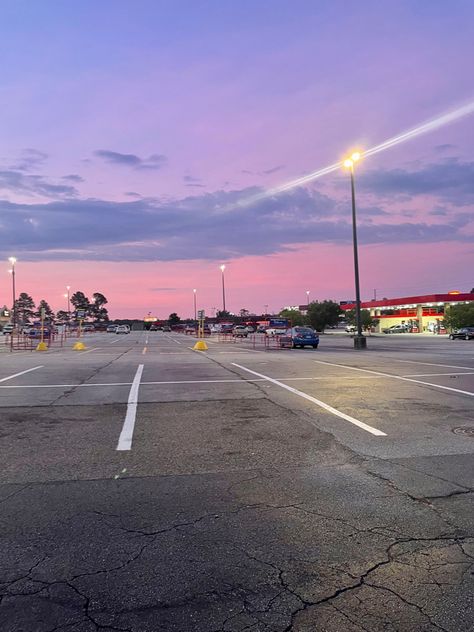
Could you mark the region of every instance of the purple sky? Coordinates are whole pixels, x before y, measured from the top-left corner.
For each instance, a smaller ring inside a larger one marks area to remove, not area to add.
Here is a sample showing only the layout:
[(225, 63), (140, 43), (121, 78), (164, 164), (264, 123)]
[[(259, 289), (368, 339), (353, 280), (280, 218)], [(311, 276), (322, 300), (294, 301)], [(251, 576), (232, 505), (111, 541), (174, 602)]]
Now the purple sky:
[[(18, 289), (50, 301), (54, 309), (63, 308), (64, 286), (108, 295), (112, 316), (140, 316), (150, 311), (164, 318), (173, 310), (185, 317), (192, 314), (192, 288), (198, 288), (200, 308), (221, 307), (219, 264), (226, 262), (228, 308), (261, 311), (304, 302), (308, 288), (313, 299), (353, 297), (349, 185), (347, 174), (336, 172), (309, 185), (244, 207), (236, 205), (241, 199), (339, 160), (353, 147), (366, 148), (474, 99), (472, 79), (474, 4), (469, 1), (352, 2), (254, 1), (225, 2), (85, 1), (79, 2), (5, 0), (0, 8), (0, 124), (0, 257), (18, 256)], [(471, 156), (474, 121), (474, 115), (367, 159), (357, 166), (357, 195), (360, 223), (362, 297), (406, 295), (456, 289), (467, 291), (474, 287), (474, 163)], [(10, 283), (6, 263), (0, 279), (0, 304), (9, 303)]]

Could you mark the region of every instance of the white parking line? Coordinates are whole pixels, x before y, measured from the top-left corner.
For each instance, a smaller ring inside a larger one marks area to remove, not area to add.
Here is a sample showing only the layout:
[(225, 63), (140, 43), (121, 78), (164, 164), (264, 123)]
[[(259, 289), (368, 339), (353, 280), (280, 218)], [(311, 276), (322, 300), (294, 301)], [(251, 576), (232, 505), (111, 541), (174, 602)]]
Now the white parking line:
[(433, 366), (449, 368), (454, 368), (470, 370), (474, 370), (474, 367), (470, 367), (453, 365), (440, 364), (423, 362), (418, 361), (406, 360), (395, 359), (395, 361), (405, 363), (417, 364), (429, 366)]
[(45, 365), (40, 365), (11, 375), (0, 379), (0, 383), (3, 382), (10, 380), (14, 378), (25, 374), (36, 370), (41, 368)]
[(413, 383), (424, 385), (465, 395), (474, 396), (474, 392), (465, 391), (463, 390), (427, 382), (406, 377), (370, 370), (353, 367), (346, 365), (314, 360), (315, 363), (327, 365), (371, 374)]
[(231, 363), (235, 366), (250, 373), (255, 375), (283, 388), (317, 405), (327, 411), (376, 436), (387, 436), (385, 433), (354, 418), (311, 396), (303, 392), (293, 388), (277, 380), (254, 371), (236, 363)]
[(451, 376), (473, 375), (474, 375), (474, 371), (467, 371), (466, 372), (462, 372), (440, 373), (418, 374), (408, 374), (401, 376), (404, 377), (424, 377)]
[(164, 337), (170, 340), (176, 344), (182, 345), (183, 343), (175, 339), (170, 336), (167, 335), (165, 336)]
[(83, 355), (89, 353), (90, 353), (99, 349), (101, 348), (93, 348), (91, 349), (86, 351), (80, 352), (81, 353), (77, 355)]
[[(48, 384), (26, 385), (4, 385), (0, 386), (0, 390), (5, 389), (23, 389), (72, 388), (104, 387), (131, 386), (134, 382), (117, 382), (113, 383), (91, 383), (69, 384)], [(166, 381), (154, 381), (140, 382), (140, 386), (157, 385), (204, 384), (213, 383), (234, 383), (243, 384), (249, 382), (254, 382), (267, 381), (266, 378), (242, 379), (226, 379), (204, 380), (188, 380)], [(281, 377), (277, 379), (285, 382), (298, 381), (315, 381), (334, 380), (334, 376), (322, 376), (316, 377), (313, 376), (309, 377)], [(385, 376), (359, 376), (357, 377), (350, 376), (342, 376), (343, 379), (380, 379)]]
[(138, 394), (141, 377), (143, 372), (144, 364), (139, 364), (129, 395), (126, 415), (116, 450), (121, 451), (130, 450), (132, 443), (138, 403)]

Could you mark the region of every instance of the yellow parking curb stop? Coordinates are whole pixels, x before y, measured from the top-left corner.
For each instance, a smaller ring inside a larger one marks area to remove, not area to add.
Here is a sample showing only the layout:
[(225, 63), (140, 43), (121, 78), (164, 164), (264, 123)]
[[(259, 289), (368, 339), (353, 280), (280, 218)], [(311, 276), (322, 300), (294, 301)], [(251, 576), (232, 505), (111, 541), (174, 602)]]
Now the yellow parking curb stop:
[(48, 347), (46, 343), (44, 342), (39, 342), (36, 348), (36, 351), (47, 351), (48, 349)]
[(197, 341), (193, 348), (193, 350), (205, 351), (208, 350), (208, 346), (206, 344), (203, 340), (198, 340), (200, 341)]
[(72, 348), (74, 350), (81, 351), (85, 349), (86, 349), (86, 347), (84, 343), (80, 341), (79, 341), (75, 343)]

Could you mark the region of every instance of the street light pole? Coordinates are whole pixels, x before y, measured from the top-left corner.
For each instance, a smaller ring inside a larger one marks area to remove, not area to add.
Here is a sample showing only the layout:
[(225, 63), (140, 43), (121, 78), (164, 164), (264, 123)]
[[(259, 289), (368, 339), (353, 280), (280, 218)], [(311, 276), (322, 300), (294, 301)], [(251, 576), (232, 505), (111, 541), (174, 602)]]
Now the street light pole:
[(220, 266), (220, 267), (222, 275), (222, 293), (223, 307), (223, 311), (226, 312), (225, 292), (225, 281), (224, 276), (225, 266), (224, 264)]
[(197, 318), (197, 309), (196, 298), (196, 294), (197, 290), (195, 289), (193, 289), (194, 301), (194, 319), (196, 322)]
[(70, 307), (70, 285), (66, 286), (67, 292), (68, 311), (68, 326), (70, 323), (71, 312)]
[(354, 348), (361, 349), (366, 348), (366, 339), (362, 332), (361, 307), (359, 273), (358, 250), (357, 228), (356, 215), (355, 190), (355, 184), (354, 163), (360, 159), (360, 153), (357, 152), (352, 154), (351, 158), (344, 161), (344, 166), (350, 170), (351, 184), (352, 212), (353, 255), (354, 257), (354, 270), (356, 301), (356, 328), (357, 332), (354, 338)]
[(310, 291), (308, 290), (306, 291), (307, 299), (307, 305), (309, 308), (309, 299)]
[(12, 287), (13, 309), (13, 326), (15, 330), (17, 320), (16, 297), (16, 288), (15, 271), (16, 257), (9, 257), (9, 261), (11, 265), (12, 283)]

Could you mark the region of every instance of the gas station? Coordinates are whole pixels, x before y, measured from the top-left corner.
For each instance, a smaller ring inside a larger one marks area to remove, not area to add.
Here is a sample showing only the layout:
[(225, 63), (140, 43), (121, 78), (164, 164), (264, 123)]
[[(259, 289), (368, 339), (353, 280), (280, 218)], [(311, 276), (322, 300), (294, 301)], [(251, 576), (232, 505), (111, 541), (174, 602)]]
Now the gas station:
[[(446, 294), (437, 294), (396, 298), (390, 299), (386, 298), (364, 302), (361, 302), (361, 309), (370, 310), (370, 315), (379, 321), (374, 332), (380, 332), (394, 325), (407, 325), (411, 333), (445, 333), (444, 324), (444, 315), (450, 306), (474, 302), (474, 293), (464, 293), (453, 291)], [(355, 303), (347, 303), (340, 306), (345, 311), (355, 309)]]

